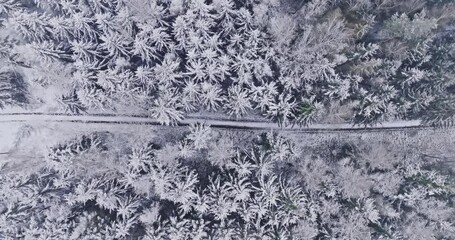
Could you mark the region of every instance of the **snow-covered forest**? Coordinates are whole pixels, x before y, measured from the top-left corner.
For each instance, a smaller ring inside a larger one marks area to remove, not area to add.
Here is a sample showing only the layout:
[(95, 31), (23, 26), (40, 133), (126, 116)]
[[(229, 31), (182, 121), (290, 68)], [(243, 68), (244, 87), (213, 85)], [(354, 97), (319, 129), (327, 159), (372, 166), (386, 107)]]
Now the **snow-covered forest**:
[(235, 118), (246, 116), (263, 117), (283, 125), (302, 125), (324, 122), (344, 122), (367, 125), (398, 119), (419, 119), (428, 124), (437, 125), (451, 125), (455, 115), (454, 88), (454, 2), (448, 0), (222, 0), (1, 0), (0, 5), (1, 77), (0, 106), (14, 105), (33, 110), (79, 114), (98, 112), (121, 112), (131, 114), (146, 114), (166, 124), (174, 124), (190, 113), (214, 112)]
[(196, 124), (186, 131), (181, 138), (164, 141), (160, 135), (125, 143), (124, 136), (100, 132), (80, 136), (49, 148), (39, 170), (27, 171), (10, 170), (5, 166), (0, 177), (0, 238), (5, 239), (222, 239), (359, 239), (407, 239), (411, 240), (454, 239), (455, 224), (453, 165), (444, 161), (444, 154), (399, 146), (386, 142), (365, 143), (339, 142), (334, 145), (318, 146), (323, 151), (305, 150), (289, 139), (274, 133), (265, 133), (239, 143), (235, 135), (222, 134), (203, 124)]
[[(200, 240), (455, 240), (455, 110), (455, 2), (451, 0), (0, 0), (0, 239), (53, 240), (81, 239)], [(225, 125), (210, 126), (214, 119)], [(335, 126), (318, 130), (318, 126)], [(394, 126), (381, 129), (374, 126)]]

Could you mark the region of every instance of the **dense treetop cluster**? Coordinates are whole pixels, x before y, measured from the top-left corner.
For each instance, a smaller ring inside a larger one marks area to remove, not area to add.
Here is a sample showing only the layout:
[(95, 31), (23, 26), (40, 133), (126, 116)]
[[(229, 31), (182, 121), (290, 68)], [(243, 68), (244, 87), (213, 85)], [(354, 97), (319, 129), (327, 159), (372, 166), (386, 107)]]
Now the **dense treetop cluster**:
[(372, 239), (411, 240), (453, 240), (455, 235), (455, 181), (452, 168), (441, 168), (441, 156), (414, 150), (403, 151), (387, 143), (373, 146), (369, 144), (355, 145), (345, 142), (331, 148), (324, 145), (324, 154), (313, 152), (303, 152), (290, 140), (272, 133), (263, 134), (239, 147), (233, 141), (237, 139), (219, 135), (203, 123), (191, 127), (182, 138), (160, 144), (152, 140), (138, 140), (129, 145), (119, 144), (118, 136), (102, 132), (85, 135), (50, 148), (42, 166), (38, 171), (8, 171), (8, 164), (0, 168), (0, 239), (168, 239), (172, 240), (201, 239), (293, 239), (298, 240), (321, 239), (361, 240)]
[[(56, 97), (32, 96), (29, 107), (44, 102), (59, 102), (60, 110), (76, 114), (93, 111), (120, 111), (133, 109), (157, 119), (164, 124), (174, 124), (188, 113), (202, 111), (221, 111), (231, 116), (260, 115), (284, 125), (303, 125), (324, 121), (344, 121), (367, 125), (394, 119), (421, 119), (430, 124), (451, 124), (454, 114), (454, 3), (449, 0), (319, 0), (303, 1), (281, 0), (58, 0), (1, 0), (0, 5), (0, 54), (4, 71), (15, 71), (24, 75), (31, 88), (51, 89)], [(7, 97), (16, 93), (0, 92)]]

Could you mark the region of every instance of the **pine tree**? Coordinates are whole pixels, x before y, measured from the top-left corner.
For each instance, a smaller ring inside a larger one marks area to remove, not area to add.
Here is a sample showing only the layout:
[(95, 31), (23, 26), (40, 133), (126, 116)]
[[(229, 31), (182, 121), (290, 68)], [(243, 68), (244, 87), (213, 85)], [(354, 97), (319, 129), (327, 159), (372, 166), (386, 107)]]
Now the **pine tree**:
[(453, 126), (455, 122), (454, 123), (455, 117), (455, 103), (452, 102), (452, 100), (448, 100), (444, 101), (437, 101), (430, 104), (423, 112), (423, 116), (421, 116), (424, 124), (432, 126), (447, 127)]
[(162, 124), (167, 125), (175, 125), (179, 121), (183, 119), (183, 114), (181, 110), (181, 104), (178, 99), (176, 95), (177, 93), (171, 89), (166, 92), (163, 92), (158, 98), (153, 100), (153, 102), (150, 107), (149, 112), (150, 110), (150, 116), (155, 119)]
[(0, 110), (10, 105), (22, 106), (27, 103), (28, 103), (28, 99), (27, 86), (23, 78), (19, 73), (10, 71), (4, 71), (0, 73)]
[(251, 109), (251, 105), (248, 92), (240, 87), (240, 85), (235, 85), (237, 86), (234, 86), (229, 89), (225, 107), (227, 110), (229, 115), (233, 115), (237, 118), (238, 118), (247, 113), (247, 111)]

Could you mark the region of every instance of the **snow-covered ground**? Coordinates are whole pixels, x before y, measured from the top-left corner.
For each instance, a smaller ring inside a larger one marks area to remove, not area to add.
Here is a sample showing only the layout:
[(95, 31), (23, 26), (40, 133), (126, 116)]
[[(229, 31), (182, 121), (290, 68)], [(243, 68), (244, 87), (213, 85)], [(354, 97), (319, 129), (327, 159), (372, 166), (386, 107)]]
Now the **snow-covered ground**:
[(16, 141), (16, 137), (20, 128), (22, 125), (22, 123), (16, 123), (12, 122), (7, 124), (3, 123), (0, 124), (0, 155), (7, 152), (14, 147)]
[[(276, 123), (265, 121), (230, 120), (210, 118), (204, 118), (193, 116), (184, 119), (177, 124), (182, 125), (188, 125), (200, 122), (203, 122), (213, 127), (236, 128), (243, 128), (252, 129), (297, 131), (314, 130), (322, 130), (326, 129), (330, 130), (351, 129), (378, 129), (419, 127), (421, 122), (417, 120), (409, 121), (402, 121), (386, 122), (376, 126), (368, 127), (350, 124), (346, 123), (342, 124), (314, 124), (306, 127), (290, 126), (278, 126)], [(71, 122), (94, 123), (108, 123), (131, 124), (140, 124), (157, 125), (160, 123), (157, 120), (145, 117), (138, 116), (116, 115), (104, 114), (106, 115), (74, 115), (56, 114), (34, 113), (4, 113), (0, 115), (0, 122)]]

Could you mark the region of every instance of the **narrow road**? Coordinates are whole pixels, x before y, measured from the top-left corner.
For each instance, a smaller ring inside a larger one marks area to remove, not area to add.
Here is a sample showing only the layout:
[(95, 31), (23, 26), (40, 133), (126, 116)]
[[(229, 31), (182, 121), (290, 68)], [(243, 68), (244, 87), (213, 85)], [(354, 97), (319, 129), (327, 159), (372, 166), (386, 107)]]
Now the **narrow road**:
[[(215, 128), (233, 128), (240, 129), (273, 130), (283, 131), (304, 132), (335, 131), (372, 131), (395, 130), (401, 130), (411, 128), (415, 129), (432, 128), (425, 126), (421, 126), (419, 120), (411, 121), (404, 121), (386, 122), (373, 127), (355, 126), (348, 124), (314, 124), (306, 127), (290, 126), (279, 127), (276, 123), (263, 121), (237, 121), (221, 119), (211, 119), (188, 117), (178, 123), (179, 126), (186, 126), (194, 123), (203, 122)], [(0, 115), (0, 123), (13, 122), (69, 122), (89, 123), (112, 124), (156, 125), (161, 125), (158, 121), (154, 119), (142, 116), (117, 115), (111, 114), (74, 115), (60, 114), (36, 113), (5, 113)]]

